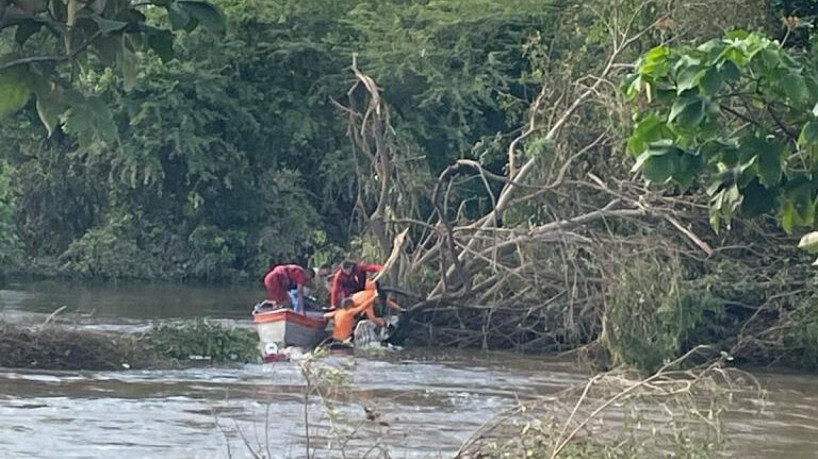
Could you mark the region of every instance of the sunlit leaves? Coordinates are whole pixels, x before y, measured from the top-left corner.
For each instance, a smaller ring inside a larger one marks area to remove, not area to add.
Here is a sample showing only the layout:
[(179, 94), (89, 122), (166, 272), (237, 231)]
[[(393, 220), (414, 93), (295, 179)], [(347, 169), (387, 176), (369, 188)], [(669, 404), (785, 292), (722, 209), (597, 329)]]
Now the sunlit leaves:
[(739, 210), (755, 215), (766, 212), (777, 213), (784, 229), (789, 232), (814, 225), (818, 176), (818, 71), (816, 63), (781, 48), (779, 44), (764, 37), (743, 31), (734, 31), (719, 39), (711, 40), (695, 48), (661, 46), (648, 51), (637, 63), (635, 72), (627, 77), (624, 89), (627, 98), (638, 101), (637, 121), (628, 142), (628, 152), (637, 158), (635, 166), (649, 183), (675, 183), (684, 189), (702, 182), (710, 198), (711, 223), (716, 230), (723, 225), (728, 225)]
[(13, 67), (5, 70), (0, 70), (0, 116), (4, 116), (15, 112), (23, 107), (29, 99), (30, 91), (25, 79), (25, 71), (20, 67)]

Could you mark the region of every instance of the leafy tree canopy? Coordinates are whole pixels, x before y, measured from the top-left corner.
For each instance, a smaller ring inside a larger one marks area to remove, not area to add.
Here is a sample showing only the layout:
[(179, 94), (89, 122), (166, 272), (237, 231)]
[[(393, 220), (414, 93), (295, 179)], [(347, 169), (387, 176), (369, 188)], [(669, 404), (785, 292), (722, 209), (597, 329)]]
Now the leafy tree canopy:
[[(87, 145), (94, 138), (110, 141), (117, 140), (118, 134), (109, 109), (99, 98), (81, 84), (88, 69), (100, 63), (105, 67), (115, 68), (121, 73), (126, 91), (134, 87), (138, 71), (137, 52), (150, 50), (168, 62), (174, 55), (174, 31), (182, 30), (191, 31), (201, 25), (216, 33), (224, 32), (224, 20), (221, 12), (209, 3), (196, 0), (0, 0), (0, 36), (7, 38), (13, 36), (13, 43), (0, 48), (0, 117), (16, 112), (34, 96), (39, 118), (50, 134), (61, 124)], [(170, 28), (158, 27), (147, 16), (158, 17), (161, 9)]]
[(786, 232), (815, 226), (818, 207), (818, 64), (814, 55), (785, 50), (779, 43), (756, 34), (738, 31), (697, 46), (675, 48), (667, 46), (655, 47), (641, 57), (625, 84), (626, 95), (637, 103), (636, 123), (627, 147), (636, 159), (634, 170), (640, 170), (647, 182), (673, 185), (684, 190), (693, 188), (705, 190), (709, 197), (711, 224), (716, 230), (729, 225), (737, 211), (747, 215), (776, 214)]

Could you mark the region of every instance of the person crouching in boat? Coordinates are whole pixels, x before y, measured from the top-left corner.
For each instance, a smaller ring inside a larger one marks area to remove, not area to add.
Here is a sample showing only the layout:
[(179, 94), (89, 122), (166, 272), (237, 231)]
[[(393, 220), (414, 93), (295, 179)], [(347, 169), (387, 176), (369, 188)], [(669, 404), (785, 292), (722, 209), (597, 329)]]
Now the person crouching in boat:
[(324, 318), (333, 318), (334, 322), (332, 338), (332, 343), (348, 343), (352, 340), (354, 328), (356, 324), (356, 316), (360, 313), (365, 312), (368, 318), (374, 323), (379, 326), (385, 326), (385, 321), (375, 316), (373, 307), (375, 296), (372, 296), (370, 300), (368, 295), (363, 295), (358, 294), (345, 298), (341, 301), (341, 307), (330, 312), (324, 314)]
[[(385, 298), (378, 290), (378, 284), (370, 280), (367, 280), (365, 289), (346, 298), (342, 302), (342, 307), (331, 312), (325, 313), (324, 317), (329, 318), (334, 317), (333, 341), (345, 343), (350, 341), (355, 335), (355, 329), (358, 324), (357, 317), (360, 314), (364, 314), (371, 324), (377, 327), (384, 327), (388, 324), (383, 318), (379, 318), (375, 313), (374, 307), (375, 303), (378, 298)], [(390, 299), (386, 299), (387, 306), (398, 311), (404, 310), (395, 302)]]
[[(353, 339), (356, 347), (365, 347), (373, 345), (380, 346), (384, 344), (390, 336), (391, 329), (395, 324), (397, 320), (397, 316), (389, 316), (386, 320), (386, 325), (379, 325), (372, 321), (363, 319), (358, 321), (353, 334)], [(364, 311), (369, 318), (370, 315), (385, 315), (383, 306), (387, 306), (396, 311), (401, 312), (406, 311), (382, 291), (378, 282), (367, 279), (365, 290), (352, 296), (358, 296), (367, 301), (371, 298), (368, 309)], [(375, 313), (375, 305), (380, 305), (379, 311)]]
[[(305, 308), (304, 291), (305, 286), (309, 286), (314, 275), (313, 270), (308, 270), (294, 264), (278, 265), (266, 274), (264, 279), (264, 283), (268, 296), (268, 301), (272, 302), (274, 307), (279, 307), (292, 308), (297, 312), (301, 312), (306, 314)], [(296, 289), (295, 304), (293, 304), (293, 299), (287, 292), (294, 288)]]
[(334, 275), (330, 297), (330, 304), (332, 308), (337, 308), (341, 300), (365, 289), (367, 281), (367, 273), (377, 273), (383, 269), (383, 265), (357, 263), (346, 259), (341, 265)]
[(298, 296), (297, 285), (291, 285), (288, 294), (291, 299), (295, 310), (320, 310), (319, 304), (326, 304), (329, 297), (329, 284), (326, 279), (331, 273), (331, 269), (330, 265), (326, 264), (316, 268), (312, 268), (313, 276), (308, 286), (303, 287), (304, 303), (298, 302)]

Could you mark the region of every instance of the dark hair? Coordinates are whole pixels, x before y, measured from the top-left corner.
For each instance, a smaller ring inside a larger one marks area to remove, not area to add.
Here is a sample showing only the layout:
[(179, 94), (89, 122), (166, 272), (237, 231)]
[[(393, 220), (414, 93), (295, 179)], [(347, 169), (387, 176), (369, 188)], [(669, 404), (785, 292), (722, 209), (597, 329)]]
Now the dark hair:
[(344, 260), (341, 265), (341, 268), (344, 269), (351, 269), (357, 264), (353, 261), (349, 260)]
[(332, 267), (330, 263), (324, 263), (317, 268), (320, 270), (331, 270)]
[(347, 297), (342, 300), (341, 305), (342, 308), (346, 308), (350, 307), (354, 305), (354, 301), (352, 297)]

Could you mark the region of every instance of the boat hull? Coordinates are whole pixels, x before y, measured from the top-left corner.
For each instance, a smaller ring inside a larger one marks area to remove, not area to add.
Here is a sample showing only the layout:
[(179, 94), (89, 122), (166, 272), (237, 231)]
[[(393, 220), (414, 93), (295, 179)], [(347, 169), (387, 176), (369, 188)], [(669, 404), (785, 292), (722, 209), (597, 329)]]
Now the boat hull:
[(260, 341), (263, 357), (267, 360), (269, 355), (277, 355), (287, 347), (298, 347), (309, 349), (314, 347), (328, 336), (327, 326), (328, 322), (321, 313), (308, 312), (307, 314), (297, 313), (289, 309), (281, 309), (272, 311), (255, 313), (254, 318)]

